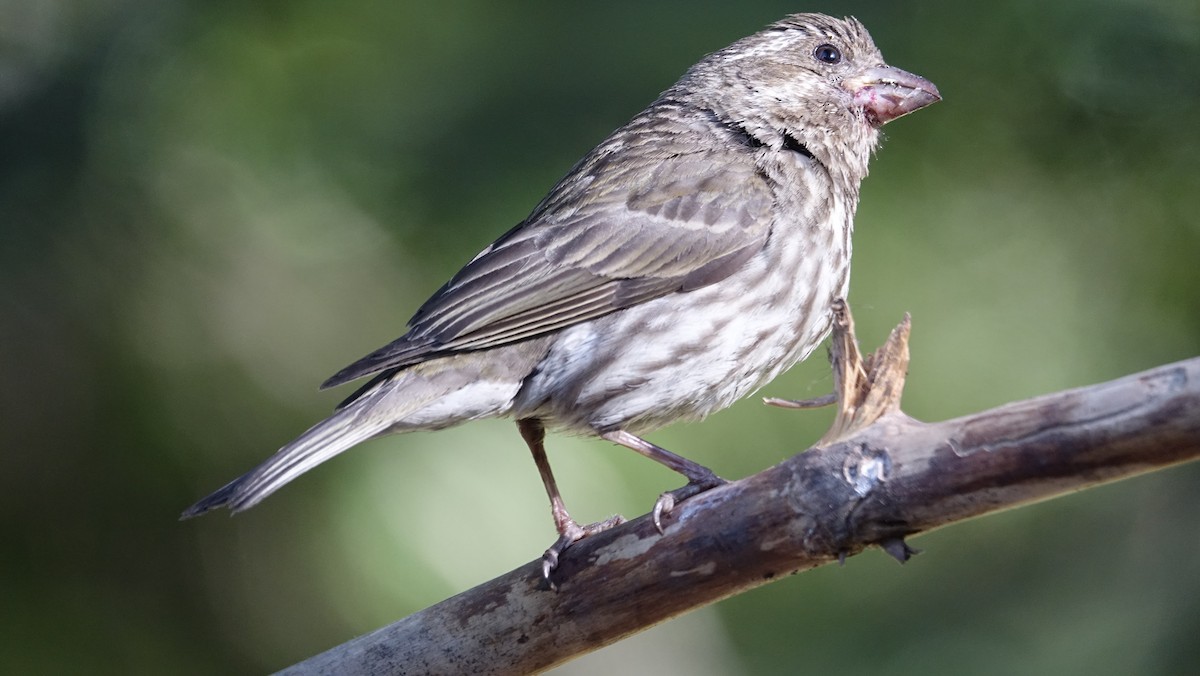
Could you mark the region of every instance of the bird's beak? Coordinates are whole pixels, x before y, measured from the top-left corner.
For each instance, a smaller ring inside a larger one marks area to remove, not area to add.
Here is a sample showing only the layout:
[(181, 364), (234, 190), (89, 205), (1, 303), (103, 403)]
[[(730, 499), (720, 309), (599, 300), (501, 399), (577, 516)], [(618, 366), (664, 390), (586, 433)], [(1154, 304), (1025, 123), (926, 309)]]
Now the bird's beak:
[(924, 78), (897, 68), (880, 65), (843, 80), (843, 87), (853, 95), (855, 103), (863, 107), (871, 124), (876, 127), (941, 100), (938, 90), (934, 84)]

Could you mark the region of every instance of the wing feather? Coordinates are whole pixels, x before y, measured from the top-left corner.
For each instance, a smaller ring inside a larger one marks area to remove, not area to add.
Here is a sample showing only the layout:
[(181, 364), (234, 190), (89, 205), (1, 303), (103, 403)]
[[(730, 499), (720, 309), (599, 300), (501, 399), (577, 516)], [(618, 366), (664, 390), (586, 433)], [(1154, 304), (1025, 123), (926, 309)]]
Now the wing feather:
[(772, 186), (755, 165), (752, 154), (716, 156), (710, 152), (647, 158), (639, 164), (609, 162), (602, 145), (566, 178), (528, 220), (483, 251), (420, 308), (409, 324), (408, 334), (342, 370), (322, 386), (328, 387), (384, 370), (401, 367), (454, 352), (495, 347), (554, 331), (674, 292), (689, 291), (729, 277), (766, 244), (771, 224)]

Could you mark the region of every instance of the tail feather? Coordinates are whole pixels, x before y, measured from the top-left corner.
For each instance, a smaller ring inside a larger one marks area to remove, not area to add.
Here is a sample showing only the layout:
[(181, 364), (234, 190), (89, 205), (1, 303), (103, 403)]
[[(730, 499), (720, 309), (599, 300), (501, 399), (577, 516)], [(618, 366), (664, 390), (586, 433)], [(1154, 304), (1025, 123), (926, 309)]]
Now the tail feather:
[(250, 508), (305, 472), (358, 444), (388, 432), (440, 429), (469, 420), (506, 414), (524, 379), (544, 352), (544, 344), (517, 345), (485, 358), (469, 355), (427, 362), (373, 379), (325, 420), (317, 424), (248, 473), (236, 479), (184, 511), (181, 518), (186, 519), (225, 506), (235, 513)]
[(204, 498), (183, 512), (180, 519), (188, 519), (220, 507), (228, 507), (234, 514), (252, 507), (283, 486), (310, 469), (352, 447), (384, 432), (390, 422), (383, 417), (369, 415), (368, 407), (352, 407), (338, 410), (334, 415), (311, 428), (295, 440), (282, 448), (254, 469)]

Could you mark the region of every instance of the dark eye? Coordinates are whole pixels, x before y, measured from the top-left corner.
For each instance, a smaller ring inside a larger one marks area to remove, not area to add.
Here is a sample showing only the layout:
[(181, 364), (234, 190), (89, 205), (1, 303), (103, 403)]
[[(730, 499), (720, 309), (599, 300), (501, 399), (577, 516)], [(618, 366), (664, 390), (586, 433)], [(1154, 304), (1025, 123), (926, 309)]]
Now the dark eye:
[(842, 58), (840, 50), (831, 44), (826, 43), (816, 47), (813, 54), (815, 59), (827, 64), (836, 64), (840, 62)]

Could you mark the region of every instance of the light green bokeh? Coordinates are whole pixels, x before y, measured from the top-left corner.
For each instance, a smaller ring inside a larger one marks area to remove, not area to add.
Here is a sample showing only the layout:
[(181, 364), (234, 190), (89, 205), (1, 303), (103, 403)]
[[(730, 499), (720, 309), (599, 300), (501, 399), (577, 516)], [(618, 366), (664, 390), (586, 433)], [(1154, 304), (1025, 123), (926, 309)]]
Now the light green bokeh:
[[(939, 420), (1041, 393), (1095, 382), (1198, 354), (1200, 331), (1200, 8), (1193, 1), (957, 4), (721, 2), (601, 3), (172, 3), (0, 2), (0, 315), (0, 357), (10, 384), (0, 396), (0, 514), (5, 530), (0, 671), (7, 673), (226, 673), (278, 669), (538, 557), (554, 536), (537, 473), (511, 423), (491, 422), (373, 442), (309, 474), (243, 516), (176, 523), (179, 510), (258, 461), (326, 413), (343, 393), (315, 393), (316, 382), (397, 334), (420, 302), (486, 243), (519, 221), (581, 154), (642, 107), (696, 59), (791, 11), (814, 9), (860, 16), (891, 62), (935, 80), (946, 101), (888, 127), (859, 209), (851, 299), (863, 342), (874, 346), (907, 310), (915, 318), (906, 411)], [(567, 665), (560, 673), (1182, 673), (1200, 657), (1200, 548), (1196, 467), (1184, 467), (945, 529), (913, 541), (926, 552), (902, 568), (878, 552), (778, 582)], [(752, 473), (804, 448), (821, 434), (830, 413), (771, 410), (752, 398), (702, 423), (669, 427), (652, 438), (733, 478)], [(582, 520), (643, 513), (677, 477), (605, 442), (551, 436), (548, 449), (570, 508)], [(829, 372), (819, 353), (763, 392), (803, 399), (829, 390)]]

